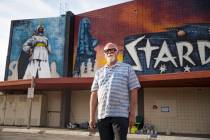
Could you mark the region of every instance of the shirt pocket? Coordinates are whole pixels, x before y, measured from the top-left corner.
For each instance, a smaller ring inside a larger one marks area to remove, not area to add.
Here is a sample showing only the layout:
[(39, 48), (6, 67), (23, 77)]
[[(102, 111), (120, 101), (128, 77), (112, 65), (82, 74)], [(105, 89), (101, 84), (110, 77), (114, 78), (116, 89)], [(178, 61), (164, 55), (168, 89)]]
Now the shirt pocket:
[(128, 78), (128, 74), (127, 73), (119, 72), (121, 73), (118, 72), (116, 74), (115, 72), (113, 76), (113, 80), (114, 80), (118, 83), (123, 84), (127, 84)]

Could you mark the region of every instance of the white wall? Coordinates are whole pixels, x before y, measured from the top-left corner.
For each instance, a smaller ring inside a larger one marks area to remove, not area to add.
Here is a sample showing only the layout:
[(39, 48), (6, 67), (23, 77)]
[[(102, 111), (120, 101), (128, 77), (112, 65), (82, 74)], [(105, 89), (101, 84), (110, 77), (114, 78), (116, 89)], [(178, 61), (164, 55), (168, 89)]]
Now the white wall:
[[(210, 134), (210, 88), (183, 88), (145, 88), (144, 93), (144, 111), (145, 123), (149, 123), (155, 126), (156, 130), (160, 132), (165, 132), (167, 131), (179, 133), (204, 134)], [(170, 112), (161, 112), (161, 106), (167, 106), (170, 108)], [(158, 109), (153, 109), (153, 105), (157, 105)]]
[(70, 121), (76, 123), (74, 122), (79, 123), (90, 121), (89, 120), (89, 107), (90, 91), (88, 90), (79, 90), (77, 91), (72, 91), (71, 96), (70, 114)]

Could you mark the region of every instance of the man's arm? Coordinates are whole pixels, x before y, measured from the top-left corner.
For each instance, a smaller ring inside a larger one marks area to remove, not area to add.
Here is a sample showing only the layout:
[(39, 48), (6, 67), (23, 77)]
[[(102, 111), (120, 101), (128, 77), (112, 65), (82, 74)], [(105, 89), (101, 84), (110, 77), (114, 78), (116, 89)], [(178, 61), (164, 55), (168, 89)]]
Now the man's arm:
[(141, 87), (137, 76), (135, 72), (130, 65), (129, 70), (128, 86), (128, 88), (130, 91), (130, 107), (129, 122), (129, 126), (133, 126), (135, 124), (136, 120), (136, 115), (137, 103), (138, 93), (138, 89)]
[(133, 126), (135, 124), (136, 120), (136, 114), (137, 104), (138, 90), (139, 89), (135, 88), (131, 90), (130, 93), (130, 107), (129, 122), (129, 126)]
[(97, 91), (95, 91), (91, 93), (90, 100), (90, 118), (89, 125), (91, 129), (95, 128), (96, 126), (96, 121), (95, 123), (96, 117), (95, 119), (96, 114), (97, 104), (98, 103), (97, 96)]

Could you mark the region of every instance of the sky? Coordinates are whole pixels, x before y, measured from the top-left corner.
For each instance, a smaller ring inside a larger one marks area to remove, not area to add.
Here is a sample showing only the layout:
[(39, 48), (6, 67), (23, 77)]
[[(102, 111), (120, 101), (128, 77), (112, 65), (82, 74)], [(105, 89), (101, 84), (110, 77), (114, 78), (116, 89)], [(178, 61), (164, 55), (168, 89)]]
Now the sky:
[(0, 0), (0, 54), (0, 81), (4, 81), (4, 76), (6, 63), (6, 59), (8, 47), (9, 38), (10, 30), (10, 26), (11, 20), (29, 19), (36, 18), (56, 17), (60, 15), (61, 14), (65, 13), (65, 11), (71, 11), (75, 14), (78, 14), (98, 9), (118, 4), (130, 1), (132, 0), (29, 0)]

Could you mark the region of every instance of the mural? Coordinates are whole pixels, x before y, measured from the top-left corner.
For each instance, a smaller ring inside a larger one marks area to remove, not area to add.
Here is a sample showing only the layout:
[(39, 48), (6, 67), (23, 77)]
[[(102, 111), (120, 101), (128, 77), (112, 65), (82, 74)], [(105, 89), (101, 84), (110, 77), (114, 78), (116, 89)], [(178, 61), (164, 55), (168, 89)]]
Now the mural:
[[(103, 66), (106, 62), (104, 55), (103, 49), (106, 43), (111, 42), (113, 41), (109, 39), (106, 39), (107, 35), (109, 38), (108, 32), (104, 35), (102, 34), (106, 32), (99, 32), (99, 29), (102, 29), (102, 27), (97, 28), (98, 25), (103, 26), (100, 22), (105, 20), (100, 18), (98, 22), (96, 22), (97, 19), (92, 20), (95, 22), (91, 23), (91, 19), (87, 17), (84, 17), (79, 20), (78, 33), (77, 43), (75, 46), (76, 51), (77, 49), (76, 56), (73, 74), (74, 77), (93, 77), (96, 69), (97, 69)], [(117, 44), (120, 51), (119, 56), (118, 54), (118, 59), (121, 63), (123, 60), (123, 56), (122, 58), (123, 52), (122, 50), (123, 46), (118, 44)], [(108, 24), (112, 24), (111, 22)], [(99, 34), (100, 36), (97, 35)]]
[(210, 70), (210, 24), (189, 24), (184, 26), (173, 28), (168, 29), (168, 31), (164, 32), (150, 33), (137, 35), (129, 36), (125, 38), (125, 45), (124, 62), (131, 64), (138, 74), (152, 74), (165, 73), (182, 72), (186, 72), (204, 70)]
[(77, 53), (76, 62), (74, 69), (74, 74), (72, 74), (76, 77), (86, 74), (88, 75), (92, 75), (94, 73), (95, 69), (95, 64), (96, 54), (95, 49), (98, 44), (99, 44), (99, 40), (93, 38), (90, 32), (90, 23), (91, 23), (89, 19), (87, 18), (83, 18), (80, 22), (79, 28), (78, 41)]
[(5, 70), (7, 71), (6, 79), (10, 80), (23, 79), (31, 79), (33, 76), (37, 78), (44, 78), (59, 77), (63, 76), (64, 51), (65, 35), (65, 27), (66, 17), (61, 15), (61, 17), (49, 18), (33, 19), (12, 21), (12, 25), (10, 39), (11, 43), (10, 44), (10, 49), (9, 60), (6, 61), (9, 63), (9, 67)]
[(83, 54), (79, 52), (81, 45), (81, 23), (85, 19), (89, 19), (89, 26), (91, 23), (91, 28), (89, 28), (89, 32), (93, 38), (98, 39), (98, 43), (95, 47), (93, 52), (96, 53), (95, 69), (100, 68), (106, 63), (104, 59), (103, 48), (106, 43), (111, 42), (117, 44), (120, 49), (120, 58), (126, 63), (130, 63), (138, 74), (156, 74), (165, 73), (184, 72), (204, 70), (209, 70), (209, 38), (210, 9), (206, 6), (210, 4), (210, 0), (204, 0), (200, 1), (194, 0), (187, 1), (179, 0), (172, 0), (168, 1), (162, 0), (154, 0), (150, 1), (146, 0), (136, 0), (138, 1), (133, 1), (85, 13), (75, 16), (75, 41), (74, 48), (77, 52), (75, 59), (74, 75), (84, 77), (94, 76), (91, 70), (86, 73), (86, 64), (82, 62), (78, 63), (79, 60), (85, 59), (87, 62), (87, 69), (91, 69), (93, 63), (87, 61)]

